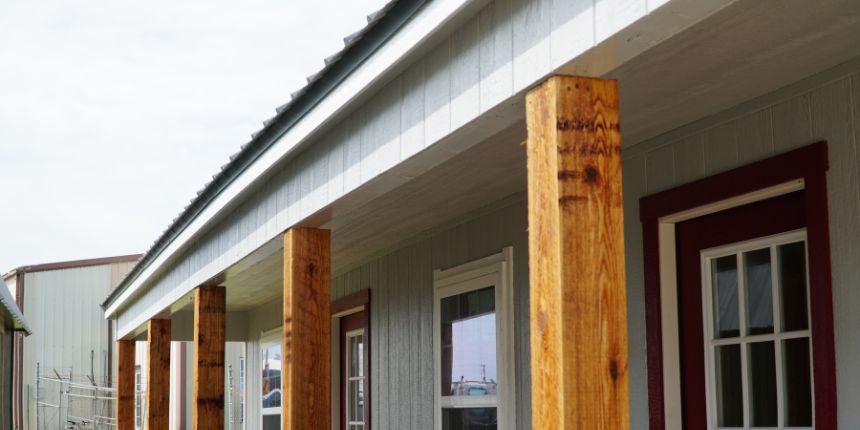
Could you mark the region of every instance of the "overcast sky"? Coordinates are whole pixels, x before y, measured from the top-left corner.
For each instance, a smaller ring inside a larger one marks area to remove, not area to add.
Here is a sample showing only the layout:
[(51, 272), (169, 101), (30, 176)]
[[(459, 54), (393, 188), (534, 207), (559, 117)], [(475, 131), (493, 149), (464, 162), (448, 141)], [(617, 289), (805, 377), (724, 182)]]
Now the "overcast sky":
[(365, 26), (367, 14), (382, 7), (386, 0), (258, 0), (246, 1), (200, 0), (131, 2), (112, 0), (62, 1), (1, 0), (0, 5), (0, 200), (0, 273), (21, 265), (144, 252), (217, 169), (274, 113), (274, 107), (288, 101), (290, 93), (304, 85), (305, 77), (322, 68), (323, 58), (341, 49), (343, 37)]

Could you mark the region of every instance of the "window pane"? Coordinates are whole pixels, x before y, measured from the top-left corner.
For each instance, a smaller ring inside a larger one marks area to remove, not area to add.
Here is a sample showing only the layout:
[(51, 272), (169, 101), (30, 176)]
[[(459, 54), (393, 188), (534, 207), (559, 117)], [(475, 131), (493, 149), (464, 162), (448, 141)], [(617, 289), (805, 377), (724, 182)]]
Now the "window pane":
[(747, 333), (751, 335), (773, 333), (774, 329), (773, 312), (773, 302), (770, 249), (767, 248), (744, 253), (745, 286), (747, 313)]
[(496, 335), (494, 286), (441, 299), (441, 380), (444, 396), (475, 396), (496, 394)]
[(350, 421), (364, 422), (364, 380), (354, 380), (348, 382), (348, 392), (349, 411), (347, 419)]
[(348, 352), (349, 360), (348, 377), (361, 376), (364, 374), (363, 363), (363, 335), (359, 334), (351, 335), (348, 339), (348, 345), (349, 350)]
[(264, 415), (262, 419), (262, 430), (281, 430), (281, 417), (280, 413), (275, 415)]
[(783, 344), (783, 349), (785, 392), (785, 423), (789, 426), (812, 426), (812, 417), (810, 363), (809, 338), (804, 338), (785, 340)]
[(753, 427), (768, 427), (777, 426), (778, 422), (775, 354), (774, 341), (749, 343), (749, 374), (750, 414)]
[(442, 408), (442, 430), (493, 430), (497, 428), (497, 412), (496, 408)]
[(782, 331), (789, 331), (804, 330), (808, 328), (807, 307), (805, 242), (797, 242), (780, 246), (778, 250), (780, 281), (782, 327)]
[(281, 350), (280, 345), (272, 345), (263, 348), (262, 353), (262, 408), (281, 407)]
[(712, 264), (712, 272), (714, 327), (715, 338), (737, 337), (740, 333), (739, 328), (737, 259), (734, 255), (713, 259)]
[(715, 359), (716, 369), (716, 382), (718, 410), (718, 426), (723, 427), (743, 427), (743, 405), (740, 345), (735, 345), (717, 346)]

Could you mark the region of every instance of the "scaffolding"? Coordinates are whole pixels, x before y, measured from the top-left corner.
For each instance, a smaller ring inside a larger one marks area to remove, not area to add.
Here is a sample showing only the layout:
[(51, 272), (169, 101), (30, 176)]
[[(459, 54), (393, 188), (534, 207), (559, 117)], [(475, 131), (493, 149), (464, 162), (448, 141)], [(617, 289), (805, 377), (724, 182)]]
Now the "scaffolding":
[(115, 390), (104, 381), (99, 381), (91, 374), (76, 374), (72, 367), (43, 369), (40, 363), (36, 363), (35, 400), (35, 418), (36, 430), (90, 430), (113, 429), (117, 426), (114, 415)]

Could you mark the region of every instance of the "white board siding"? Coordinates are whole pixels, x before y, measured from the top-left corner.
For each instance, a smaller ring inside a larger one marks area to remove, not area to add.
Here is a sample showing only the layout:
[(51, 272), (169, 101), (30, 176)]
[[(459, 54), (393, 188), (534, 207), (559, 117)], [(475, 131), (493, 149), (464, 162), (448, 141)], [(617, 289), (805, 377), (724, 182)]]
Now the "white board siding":
[(625, 14), (596, 18), (592, 1), (569, 2), (557, 0), (494, 0), (449, 35), (342, 120), (325, 127), (326, 132), (312, 141), (306, 150), (287, 161), (255, 187), (256, 191), (246, 198), (164, 267), (146, 285), (144, 293), (124, 304), (118, 313), (118, 334), (123, 337), (203, 282), (230, 266), (283, 231), (426, 147), (435, 143), (470, 121), (525, 89), (560, 65), (603, 40), (595, 37), (596, 32), (607, 36), (645, 14), (647, 0), (625, 0)]
[(856, 265), (860, 255), (860, 155), (858, 149), (858, 128), (860, 124), (860, 58), (825, 72), (629, 148), (623, 152), (627, 255), (631, 393), (631, 428), (647, 428), (647, 406), (640, 399), (647, 399), (647, 386), (642, 376), (646, 374), (645, 340), (641, 232), (637, 201), (644, 196), (824, 139), (829, 142), (830, 169), (827, 175), (831, 240), (839, 428), (860, 428), (860, 410), (851, 406), (860, 403), (860, 375), (854, 369), (860, 353), (860, 338), (856, 334), (860, 319), (856, 309), (860, 308), (860, 272)]

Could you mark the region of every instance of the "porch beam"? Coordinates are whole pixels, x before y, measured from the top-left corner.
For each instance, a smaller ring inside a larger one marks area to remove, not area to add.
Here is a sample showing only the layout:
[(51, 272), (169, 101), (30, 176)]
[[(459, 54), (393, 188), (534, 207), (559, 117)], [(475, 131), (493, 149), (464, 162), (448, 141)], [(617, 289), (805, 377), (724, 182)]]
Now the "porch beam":
[(629, 424), (627, 330), (618, 88), (616, 81), (556, 75), (530, 91), (526, 100), (527, 137), (531, 355), (533, 428), (578, 429), (628, 429)]
[(116, 398), (117, 430), (134, 430), (135, 392), (135, 340), (119, 340), (117, 343), (117, 394)]
[(148, 430), (167, 430), (169, 425), (170, 353), (171, 331), (171, 321), (167, 319), (153, 319), (148, 322), (148, 350), (146, 396), (146, 421)]
[(226, 289), (215, 286), (200, 286), (195, 290), (194, 311), (194, 345), (192, 422), (193, 430), (221, 428), (224, 423), (225, 378), (224, 369), (226, 341)]
[(283, 416), (283, 430), (329, 430), (330, 426), (330, 295), (331, 272), (330, 265), (330, 231), (308, 228), (296, 228), (286, 231), (284, 238), (283, 354), (282, 388)]

